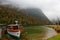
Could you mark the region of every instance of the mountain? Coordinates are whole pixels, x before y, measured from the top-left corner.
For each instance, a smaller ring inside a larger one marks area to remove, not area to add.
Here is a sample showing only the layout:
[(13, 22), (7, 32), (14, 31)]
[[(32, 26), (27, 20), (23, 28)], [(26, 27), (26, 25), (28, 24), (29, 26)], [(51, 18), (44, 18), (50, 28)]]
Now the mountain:
[(29, 15), (30, 15), (35, 18), (41, 21), (41, 24), (50, 24), (51, 23), (49, 19), (45, 16), (41, 9), (35, 8), (27, 8), (22, 10), (24, 11)]
[(25, 9), (13, 8), (1, 5), (0, 6), (0, 25), (1, 23), (6, 24), (10, 24), (14, 23), (15, 20), (18, 20), (20, 24), (25, 25), (35, 25), (46, 24), (44, 25), (49, 24), (50, 24), (50, 23), (49, 19), (45, 16), (41, 10), (36, 8), (27, 8)]

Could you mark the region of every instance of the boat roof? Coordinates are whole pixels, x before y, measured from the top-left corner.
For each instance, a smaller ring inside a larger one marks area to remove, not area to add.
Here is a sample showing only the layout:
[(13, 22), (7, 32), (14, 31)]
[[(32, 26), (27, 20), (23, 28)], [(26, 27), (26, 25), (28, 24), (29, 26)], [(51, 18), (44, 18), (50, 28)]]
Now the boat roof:
[(10, 26), (19, 26), (15, 24), (9, 24), (11, 25), (7, 25)]
[(22, 24), (15, 25), (17, 24), (11, 24), (7, 26), (20, 26)]

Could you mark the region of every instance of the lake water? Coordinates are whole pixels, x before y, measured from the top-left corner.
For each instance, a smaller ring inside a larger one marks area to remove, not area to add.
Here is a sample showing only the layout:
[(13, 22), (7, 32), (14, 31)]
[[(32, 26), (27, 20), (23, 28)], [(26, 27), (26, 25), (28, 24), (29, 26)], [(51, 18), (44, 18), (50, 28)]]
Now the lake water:
[[(46, 34), (43, 39), (46, 40), (44, 39), (48, 40), (47, 39), (56, 35), (57, 35), (57, 33), (54, 29), (50, 28), (44, 26), (47, 30)], [(1, 34), (2, 30), (0, 27), (0, 37), (1, 39)], [(34, 38), (34, 40), (35, 40), (35, 39)]]

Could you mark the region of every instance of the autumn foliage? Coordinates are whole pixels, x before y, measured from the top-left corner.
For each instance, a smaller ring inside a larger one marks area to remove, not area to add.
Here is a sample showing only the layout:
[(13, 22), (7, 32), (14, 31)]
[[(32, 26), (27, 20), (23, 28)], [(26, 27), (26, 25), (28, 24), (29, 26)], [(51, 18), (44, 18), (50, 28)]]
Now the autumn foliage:
[(24, 25), (37, 25), (41, 24), (40, 21), (41, 20), (39, 20), (34, 17), (30, 15), (26, 14), (27, 13), (22, 10), (17, 11), (17, 7), (16, 9), (3, 6), (0, 5), (0, 25), (1, 23), (4, 24), (10, 24), (14, 23), (15, 19), (16, 20), (20, 21), (18, 22)]

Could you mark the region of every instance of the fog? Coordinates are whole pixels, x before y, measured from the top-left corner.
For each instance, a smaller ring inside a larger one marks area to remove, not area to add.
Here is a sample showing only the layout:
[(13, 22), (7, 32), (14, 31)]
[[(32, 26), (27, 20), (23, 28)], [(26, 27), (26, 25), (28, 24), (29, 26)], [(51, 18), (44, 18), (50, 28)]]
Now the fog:
[(0, 6), (1, 4), (4, 5), (10, 5), (8, 4), (21, 8), (34, 7), (41, 9), (43, 12), (50, 20), (57, 19), (57, 17), (60, 18), (60, 0), (0, 0)]

